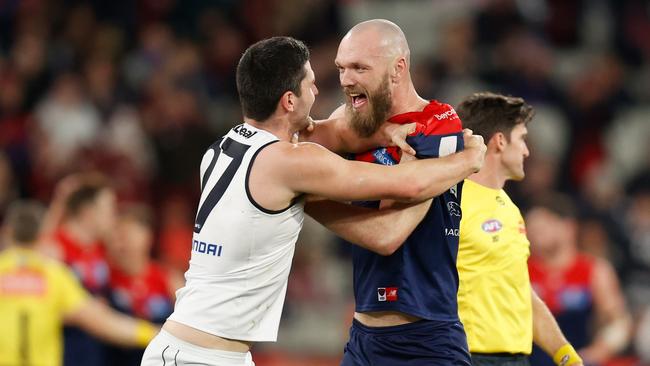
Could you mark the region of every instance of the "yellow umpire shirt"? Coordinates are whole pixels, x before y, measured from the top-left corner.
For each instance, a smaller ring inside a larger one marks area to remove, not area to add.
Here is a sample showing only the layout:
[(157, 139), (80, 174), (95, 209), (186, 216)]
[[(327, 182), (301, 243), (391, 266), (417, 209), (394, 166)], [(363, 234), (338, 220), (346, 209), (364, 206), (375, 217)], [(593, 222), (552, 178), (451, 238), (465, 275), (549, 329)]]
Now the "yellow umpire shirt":
[(464, 182), (461, 204), (462, 214), (459, 249), (457, 264), (460, 279), (458, 295), (459, 316), (465, 327), (470, 352), (479, 353), (531, 353), (533, 337), (531, 291), (527, 262), (530, 252), (523, 219), (518, 208), (504, 191), (488, 188), (468, 179)]
[(0, 252), (0, 365), (26, 365), (53, 366), (62, 364), (62, 322), (64, 314), (78, 309), (88, 298), (87, 293), (83, 290), (71, 271), (63, 264), (45, 257), (30, 249), (10, 248)]

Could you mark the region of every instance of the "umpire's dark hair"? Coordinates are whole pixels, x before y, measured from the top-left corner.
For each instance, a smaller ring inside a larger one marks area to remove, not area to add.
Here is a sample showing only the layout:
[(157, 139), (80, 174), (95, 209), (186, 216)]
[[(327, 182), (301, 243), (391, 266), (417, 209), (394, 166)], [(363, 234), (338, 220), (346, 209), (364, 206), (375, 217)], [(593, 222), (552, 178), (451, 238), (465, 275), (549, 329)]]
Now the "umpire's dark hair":
[(12, 241), (19, 245), (28, 245), (32, 244), (38, 239), (43, 218), (45, 211), (44, 207), (39, 203), (35, 201), (28, 201), (19, 201), (13, 202), (8, 208), (4, 226), (10, 228), (11, 238)]
[(269, 118), (274, 112), (281, 97), (285, 92), (291, 91), (300, 97), (300, 84), (306, 75), (304, 67), (310, 56), (309, 50), (303, 42), (290, 37), (273, 37), (258, 42), (249, 47), (242, 56), (237, 67), (236, 78), (238, 93), (244, 116), (261, 122)]
[(498, 132), (503, 133), (508, 141), (512, 130), (515, 126), (522, 123), (526, 124), (532, 120), (534, 113), (533, 107), (526, 103), (523, 98), (502, 95), (489, 92), (475, 93), (464, 99), (456, 109), (464, 127), (472, 130), (474, 134), (481, 135), (486, 143)]

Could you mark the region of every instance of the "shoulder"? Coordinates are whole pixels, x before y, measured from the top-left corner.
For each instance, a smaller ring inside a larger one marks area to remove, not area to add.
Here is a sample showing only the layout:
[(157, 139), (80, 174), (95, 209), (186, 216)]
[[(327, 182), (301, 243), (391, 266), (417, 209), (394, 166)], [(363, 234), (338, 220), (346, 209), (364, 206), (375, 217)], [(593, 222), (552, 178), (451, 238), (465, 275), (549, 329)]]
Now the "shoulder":
[(334, 110), (331, 114), (328, 119), (341, 118), (345, 117), (345, 104), (342, 104)]

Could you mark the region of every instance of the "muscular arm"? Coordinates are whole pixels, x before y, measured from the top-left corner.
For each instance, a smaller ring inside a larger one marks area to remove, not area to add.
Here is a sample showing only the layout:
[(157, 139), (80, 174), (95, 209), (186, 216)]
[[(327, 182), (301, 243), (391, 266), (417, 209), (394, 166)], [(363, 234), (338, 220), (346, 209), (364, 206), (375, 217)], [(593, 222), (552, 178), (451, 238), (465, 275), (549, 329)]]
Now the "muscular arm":
[(593, 299), (598, 323), (598, 330), (592, 343), (580, 351), (587, 363), (602, 363), (626, 347), (630, 339), (632, 326), (630, 317), (626, 310), (623, 296), (615, 272), (609, 263), (604, 260), (598, 260), (594, 268), (592, 284)]
[(65, 323), (71, 325), (78, 326), (92, 335), (111, 343), (125, 346), (140, 347), (144, 347), (149, 340), (154, 336), (158, 329), (157, 327), (147, 322), (126, 316), (117, 312), (106, 305), (95, 299), (89, 298), (81, 307), (70, 313), (65, 315)]
[[(470, 149), (438, 159), (426, 159), (393, 166), (386, 166), (346, 160), (328, 151), (321, 146), (309, 143), (302, 143), (290, 146), (285, 145), (268, 154), (261, 153), (258, 159), (264, 159), (266, 164), (259, 163), (259, 167), (267, 166), (266, 179), (279, 179), (280, 186), (286, 186), (294, 192), (307, 193), (342, 201), (392, 199), (403, 202), (418, 202), (439, 195), (478, 169), (476, 156), (482, 156), (483, 149)], [(277, 164), (279, 158), (284, 158), (283, 162)]]
[(373, 209), (355, 206), (327, 200), (308, 203), (305, 208), (306, 213), (323, 225), (344, 239), (381, 255), (390, 255), (400, 247), (426, 214), (431, 204), (432, 199), (418, 204), (407, 204), (395, 203), (390, 207), (377, 210)]

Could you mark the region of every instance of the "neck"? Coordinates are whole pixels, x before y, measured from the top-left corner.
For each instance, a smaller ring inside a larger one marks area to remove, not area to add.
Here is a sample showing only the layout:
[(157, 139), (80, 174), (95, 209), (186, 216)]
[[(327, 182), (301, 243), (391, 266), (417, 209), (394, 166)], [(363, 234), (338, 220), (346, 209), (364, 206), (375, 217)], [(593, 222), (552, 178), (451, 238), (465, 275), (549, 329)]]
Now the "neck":
[(264, 130), (272, 134), (282, 141), (291, 141), (295, 133), (299, 131), (296, 130), (292, 130), (290, 121), (286, 118), (280, 117), (272, 117), (268, 119), (263, 122), (260, 122), (250, 118), (244, 117), (244, 121), (248, 124), (259, 129)]
[(392, 96), (392, 107), (390, 112), (390, 116), (393, 116), (404, 113), (423, 110), (429, 103), (429, 101), (419, 96), (413, 84), (409, 81), (396, 87)]
[(501, 171), (498, 157), (494, 154), (487, 154), (485, 158), (484, 164), (480, 171), (470, 176), (469, 179), (481, 185), (494, 189), (502, 189), (508, 179), (506, 175)]
[(94, 243), (99, 239), (91, 231), (86, 228), (79, 222), (75, 220), (68, 220), (64, 225), (64, 229), (67, 234), (76, 242), (80, 243), (84, 245), (89, 245)]

